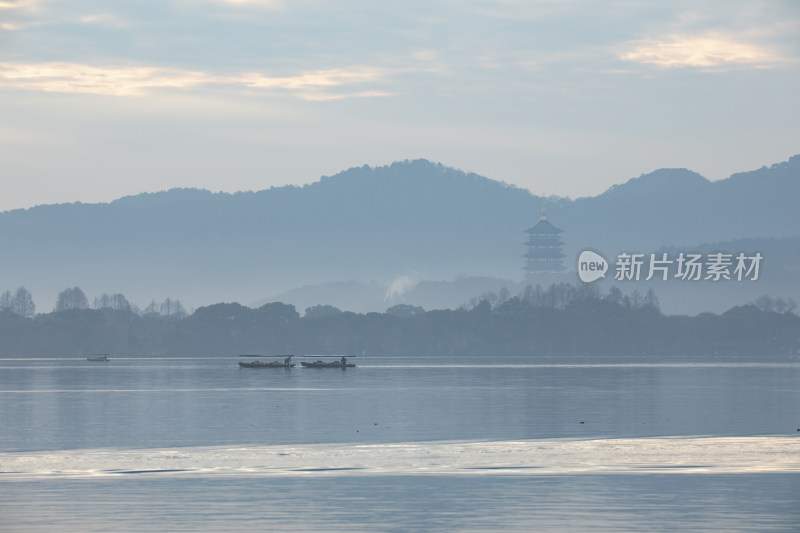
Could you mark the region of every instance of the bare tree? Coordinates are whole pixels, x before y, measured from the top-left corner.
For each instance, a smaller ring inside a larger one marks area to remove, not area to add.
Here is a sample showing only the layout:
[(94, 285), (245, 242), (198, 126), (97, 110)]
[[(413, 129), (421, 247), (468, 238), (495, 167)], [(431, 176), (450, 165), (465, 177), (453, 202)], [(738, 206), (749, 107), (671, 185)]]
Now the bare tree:
[(160, 314), (163, 316), (169, 316), (173, 314), (173, 303), (172, 299), (168, 297), (160, 305)]
[(24, 286), (20, 286), (15, 293), (11, 300), (11, 311), (19, 315), (26, 317), (32, 317), (35, 313), (35, 306), (31, 294)]
[(643, 307), (656, 311), (660, 310), (659, 300), (652, 288), (649, 288), (647, 292), (644, 297), (643, 303)]
[(543, 307), (545, 300), (545, 291), (538, 283), (535, 288), (530, 285), (526, 286), (521, 296), (522, 300), (529, 305), (536, 307)]
[(797, 307), (797, 303), (792, 298), (772, 297), (768, 295), (762, 295), (753, 302), (752, 302), (760, 311), (783, 313), (793, 313)]
[(172, 316), (180, 318), (186, 316), (186, 312), (182, 305), (180, 301), (176, 299), (166, 298), (161, 304), (159, 309), (162, 316)]
[(144, 313), (147, 314), (155, 314), (159, 313), (159, 307), (155, 300), (153, 299), (147, 307), (145, 308)]
[(131, 305), (125, 296), (120, 293), (116, 293), (111, 296), (113, 309), (118, 310), (127, 311), (131, 310)]
[(104, 293), (100, 296), (94, 298), (93, 305), (94, 309), (105, 309), (111, 307), (111, 297), (106, 293)]
[(634, 289), (631, 293), (630, 296), (631, 308), (636, 309), (640, 309), (643, 305), (644, 301), (644, 297), (642, 295), (638, 290)]
[(101, 296), (94, 299), (94, 309), (109, 309), (127, 311), (131, 310), (133, 308), (125, 296), (119, 293), (111, 294), (103, 293)]
[(605, 300), (615, 305), (624, 306), (624, 295), (620, 289), (616, 286), (612, 286), (609, 291), (607, 295), (605, 296)]
[(84, 292), (77, 286), (72, 288), (68, 288), (60, 292), (57, 298), (55, 309), (56, 312), (78, 309), (88, 309), (88, 301)]
[(506, 287), (502, 287), (497, 295), (497, 300), (495, 305), (499, 307), (509, 301), (511, 297), (510, 292)]
[(0, 311), (12, 311), (12, 296), (10, 291), (4, 291), (0, 296)]
[(771, 312), (775, 310), (776, 303), (774, 299), (768, 295), (762, 295), (752, 303), (759, 309), (763, 311)]
[(582, 283), (584, 284), (579, 284), (576, 288), (576, 298), (579, 300), (595, 300), (600, 299), (601, 291), (598, 285), (586, 283)]

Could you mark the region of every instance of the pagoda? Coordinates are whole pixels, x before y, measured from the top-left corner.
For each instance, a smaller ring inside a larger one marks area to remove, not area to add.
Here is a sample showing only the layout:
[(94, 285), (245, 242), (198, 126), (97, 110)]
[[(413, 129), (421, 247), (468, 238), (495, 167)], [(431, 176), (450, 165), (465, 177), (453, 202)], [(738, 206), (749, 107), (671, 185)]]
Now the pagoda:
[(562, 261), (565, 256), (562, 252), (563, 242), (558, 234), (564, 232), (548, 221), (546, 213), (546, 206), (543, 199), (541, 218), (538, 223), (525, 231), (530, 235), (526, 244), (528, 250), (524, 257), (528, 260), (523, 268), (527, 272), (527, 276), (533, 276), (538, 274), (559, 273), (565, 270)]

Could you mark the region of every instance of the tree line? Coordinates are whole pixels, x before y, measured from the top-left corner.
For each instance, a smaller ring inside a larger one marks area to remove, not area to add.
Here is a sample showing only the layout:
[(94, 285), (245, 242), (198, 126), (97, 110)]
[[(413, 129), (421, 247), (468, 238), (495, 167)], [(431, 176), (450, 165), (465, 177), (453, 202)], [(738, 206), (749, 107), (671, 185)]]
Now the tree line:
[(36, 307), (31, 294), (24, 286), (20, 286), (13, 294), (7, 290), (0, 294), (0, 311), (6, 311), (24, 317), (31, 317), (35, 315)]
[(6, 310), (0, 312), (0, 356), (78, 356), (88, 353), (215, 356), (248, 354), (318, 354), (464, 356), (520, 355), (535, 356), (595, 355), (664, 356), (742, 355), (749, 356), (800, 354), (800, 317), (794, 314), (795, 302), (766, 297), (752, 304), (735, 307), (722, 314), (703, 313), (694, 317), (661, 314), (655, 292), (624, 294), (615, 287), (604, 293), (593, 285), (571, 285), (562, 283), (545, 287), (530, 286), (514, 296), (507, 290), (483, 294), (457, 309), (429, 310), (406, 304), (394, 305), (382, 313), (352, 313), (326, 304), (309, 307), (302, 316), (292, 305), (274, 301), (255, 309), (235, 303), (221, 303), (202, 307), (189, 314), (175, 312), (173, 301), (163, 303), (165, 312), (139, 312), (110, 295), (106, 306), (101, 295), (93, 309), (74, 289), (64, 293), (64, 307), (50, 313), (27, 316)]
[[(73, 310), (87, 310), (85, 309), (128, 311), (138, 314), (158, 314), (164, 316), (172, 316), (182, 318), (189, 314), (178, 299), (167, 298), (158, 304), (154, 299), (143, 309), (132, 303), (122, 294), (118, 293), (110, 294), (104, 293), (94, 298), (91, 307), (85, 292), (76, 286), (71, 288), (66, 288), (58, 294), (53, 312), (58, 313)], [(36, 313), (36, 307), (31, 294), (24, 286), (20, 286), (13, 294), (8, 290), (0, 294), (0, 310), (12, 313), (22, 317), (33, 317)]]

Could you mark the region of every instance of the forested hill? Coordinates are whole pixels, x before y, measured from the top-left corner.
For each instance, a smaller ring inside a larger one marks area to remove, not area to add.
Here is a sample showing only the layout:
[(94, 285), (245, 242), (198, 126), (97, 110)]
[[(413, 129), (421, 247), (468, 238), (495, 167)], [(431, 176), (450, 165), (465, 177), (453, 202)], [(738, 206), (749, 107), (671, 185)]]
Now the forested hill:
[(405, 305), (394, 306), (383, 313), (355, 314), (327, 306), (310, 307), (302, 318), (293, 306), (274, 302), (255, 309), (229, 302), (201, 308), (184, 318), (117, 310), (70, 310), (27, 318), (5, 311), (0, 313), (0, 356), (80, 356), (103, 351), (118, 356), (140, 354), (194, 356), (232, 356), (242, 353), (270, 355), (279, 354), (422, 355), (473, 355), (568, 356), (572, 355), (683, 356), (738, 355), (758, 360), (770, 356), (796, 356), (800, 355), (800, 317), (793, 313), (794, 301), (763, 299), (753, 305), (735, 307), (720, 315), (707, 313), (695, 317), (662, 315), (653, 293), (624, 295), (614, 287), (607, 293), (599, 293), (594, 286), (573, 287), (562, 283), (545, 289), (531, 287), (516, 296), (495, 293), (460, 309), (428, 311)]
[[(303, 187), (283, 187), (231, 194), (185, 189), (126, 197), (110, 203), (51, 205), (0, 213), (0, 248), (3, 252), (2, 288), (27, 287), (44, 312), (64, 287), (80, 286), (87, 294), (121, 293), (144, 306), (151, 298), (178, 297), (190, 308), (220, 300), (251, 302), (294, 287), (337, 280), (385, 283), (412, 272), (420, 279), (445, 280), (461, 276), (490, 276), (512, 280), (521, 279), (524, 230), (537, 222), (542, 200), (526, 190), (421, 159), (376, 168), (356, 167)], [(800, 155), (784, 162), (713, 183), (686, 169), (663, 169), (630, 180), (598, 196), (576, 200), (552, 199), (548, 204), (549, 219), (564, 231), (568, 268), (577, 250), (587, 246), (613, 253), (620, 249), (656, 250), (662, 246), (686, 246), (739, 239), (800, 237), (800, 212), (795, 205), (800, 193)]]

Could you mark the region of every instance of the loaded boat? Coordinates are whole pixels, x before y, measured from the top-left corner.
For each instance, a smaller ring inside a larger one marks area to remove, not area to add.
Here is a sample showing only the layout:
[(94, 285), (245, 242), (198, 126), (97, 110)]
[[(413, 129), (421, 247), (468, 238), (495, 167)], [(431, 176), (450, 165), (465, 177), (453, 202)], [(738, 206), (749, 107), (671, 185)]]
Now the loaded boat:
[(267, 363), (257, 360), (250, 362), (240, 362), (238, 363), (240, 367), (251, 368), (291, 368), (295, 366), (295, 364), (290, 362), (293, 355), (287, 355), (282, 362), (278, 360)]
[(343, 369), (357, 366), (353, 363), (347, 363), (347, 356), (312, 356), (315, 357), (341, 357), (336, 361), (326, 362), (320, 359), (315, 361), (301, 361), (301, 366), (309, 368), (338, 368)]

